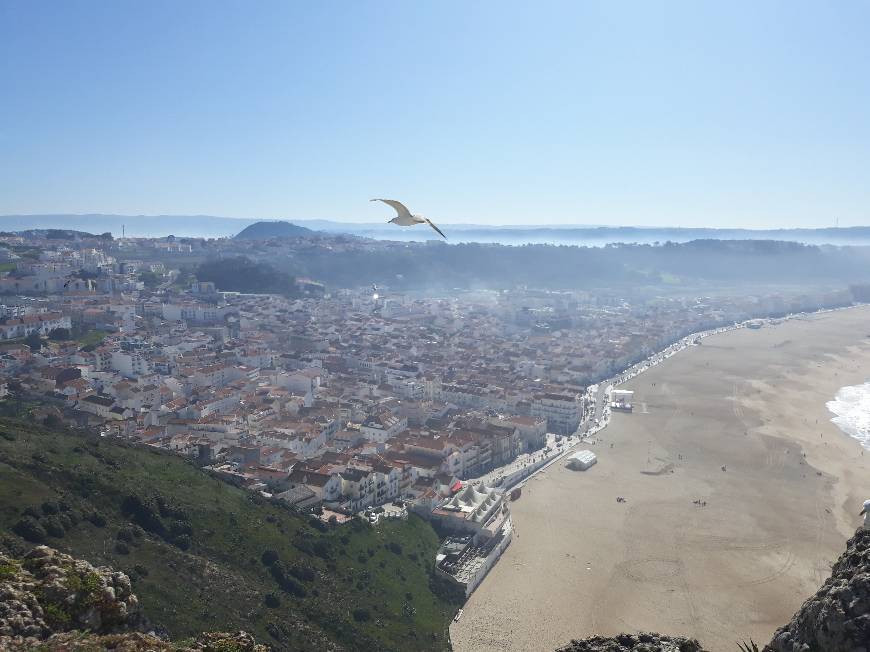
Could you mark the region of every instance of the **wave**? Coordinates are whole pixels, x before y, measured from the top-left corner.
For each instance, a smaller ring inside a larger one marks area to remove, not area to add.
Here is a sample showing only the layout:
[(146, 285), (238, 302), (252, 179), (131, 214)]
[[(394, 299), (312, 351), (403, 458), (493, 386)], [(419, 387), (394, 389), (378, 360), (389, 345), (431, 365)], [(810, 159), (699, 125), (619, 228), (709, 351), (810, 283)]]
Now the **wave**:
[(860, 442), (864, 448), (870, 449), (870, 382), (861, 385), (844, 387), (840, 389), (834, 400), (826, 403), (828, 410), (835, 415), (831, 420), (835, 424), (845, 433)]

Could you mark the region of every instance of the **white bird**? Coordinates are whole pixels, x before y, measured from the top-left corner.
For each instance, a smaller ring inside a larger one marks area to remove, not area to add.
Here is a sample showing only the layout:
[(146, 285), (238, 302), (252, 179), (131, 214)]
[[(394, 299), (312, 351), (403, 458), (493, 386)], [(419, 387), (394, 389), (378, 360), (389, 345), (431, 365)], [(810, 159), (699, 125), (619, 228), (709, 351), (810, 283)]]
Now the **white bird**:
[(859, 514), (864, 516), (864, 529), (870, 529), (870, 500), (865, 500), (863, 504), (863, 508)]
[(369, 201), (380, 201), (392, 207), (397, 212), (397, 216), (388, 221), (401, 226), (411, 226), (425, 223), (435, 230), (441, 236), (446, 239), (446, 237), (438, 227), (427, 218), (417, 215), (412, 215), (406, 206), (397, 200), (376, 198)]

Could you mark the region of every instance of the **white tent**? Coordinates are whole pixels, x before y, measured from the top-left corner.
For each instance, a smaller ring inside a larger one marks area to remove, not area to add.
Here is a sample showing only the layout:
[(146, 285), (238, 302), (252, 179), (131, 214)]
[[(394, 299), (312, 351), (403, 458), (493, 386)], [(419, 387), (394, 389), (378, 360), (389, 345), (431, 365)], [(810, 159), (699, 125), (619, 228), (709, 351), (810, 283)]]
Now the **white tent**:
[(568, 458), (567, 466), (573, 469), (585, 471), (595, 464), (597, 463), (597, 457), (591, 450), (583, 450), (574, 453)]

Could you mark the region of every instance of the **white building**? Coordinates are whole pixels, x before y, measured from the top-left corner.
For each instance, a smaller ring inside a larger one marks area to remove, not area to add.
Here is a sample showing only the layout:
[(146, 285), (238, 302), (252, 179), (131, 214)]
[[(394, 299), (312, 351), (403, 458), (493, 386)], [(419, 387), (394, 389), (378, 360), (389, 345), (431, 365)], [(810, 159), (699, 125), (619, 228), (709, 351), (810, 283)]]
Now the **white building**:
[(582, 420), (583, 412), (583, 403), (582, 394), (578, 393), (566, 394), (547, 393), (535, 397), (531, 404), (531, 417), (542, 417), (546, 419), (548, 430), (556, 433), (569, 435), (574, 433)]

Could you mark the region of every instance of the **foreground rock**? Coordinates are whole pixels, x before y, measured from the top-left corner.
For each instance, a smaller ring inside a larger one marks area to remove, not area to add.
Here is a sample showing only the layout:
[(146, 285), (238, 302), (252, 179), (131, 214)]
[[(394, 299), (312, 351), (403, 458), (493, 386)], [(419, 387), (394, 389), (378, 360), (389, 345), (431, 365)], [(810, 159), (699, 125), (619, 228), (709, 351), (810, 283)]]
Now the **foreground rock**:
[(0, 648), (12, 652), (29, 652), (35, 650), (42, 652), (91, 652), (100, 651), (125, 652), (268, 652), (267, 646), (257, 644), (252, 636), (244, 632), (234, 634), (216, 633), (203, 634), (192, 642), (174, 643), (163, 640), (152, 635), (135, 632), (123, 634), (97, 635), (79, 632), (67, 632), (54, 635), (36, 645), (24, 643), (13, 644), (8, 648)]
[(580, 640), (574, 640), (568, 645), (559, 649), (558, 652), (705, 652), (697, 640), (678, 637), (670, 637), (652, 633), (640, 633), (638, 634), (622, 634), (612, 637), (592, 637)]
[(125, 574), (106, 568), (96, 568), (85, 561), (76, 559), (44, 546), (37, 546), (21, 560), (14, 560), (0, 555), (0, 649), (4, 649), (13, 643), (38, 642), (60, 631), (84, 629), (99, 633), (126, 631), (137, 626), (140, 621), (138, 600), (132, 592), (129, 578)]
[(191, 642), (172, 643), (152, 634), (139, 631), (144, 625), (137, 598), (132, 592), (129, 578), (124, 574), (105, 567), (96, 568), (88, 563), (44, 546), (38, 546), (18, 560), (0, 555), (0, 650), (54, 652), (110, 650), (120, 652), (171, 651), (180, 652), (267, 652), (268, 647), (257, 644), (252, 636), (244, 632), (202, 634)]
[(870, 531), (861, 529), (847, 542), (847, 548), (832, 568), (831, 576), (815, 594), (804, 603), (788, 624), (777, 630), (771, 642), (764, 648), (764, 652), (796, 652), (845, 650), (850, 651), (870, 651)]

